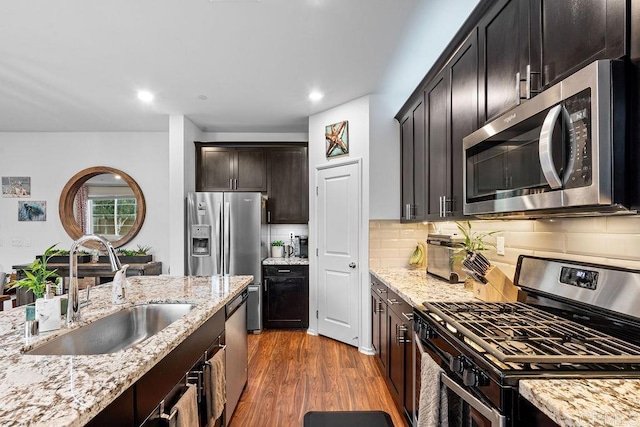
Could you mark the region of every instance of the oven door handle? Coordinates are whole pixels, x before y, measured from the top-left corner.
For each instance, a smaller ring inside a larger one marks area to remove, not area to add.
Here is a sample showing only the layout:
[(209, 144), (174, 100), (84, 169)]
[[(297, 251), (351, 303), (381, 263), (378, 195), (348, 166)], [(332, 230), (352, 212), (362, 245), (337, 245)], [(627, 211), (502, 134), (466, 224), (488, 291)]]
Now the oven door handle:
[(561, 104), (559, 104), (550, 109), (543, 123), (539, 138), (539, 158), (542, 171), (551, 189), (558, 189), (562, 187), (562, 182), (555, 168), (553, 160), (553, 133), (563, 108)]
[(484, 404), (479, 400), (468, 392), (462, 387), (442, 372), (441, 377), (441, 382), (457, 395), (461, 397), (464, 401), (490, 421), (492, 427), (502, 427), (506, 425), (506, 417), (500, 414), (500, 413)]

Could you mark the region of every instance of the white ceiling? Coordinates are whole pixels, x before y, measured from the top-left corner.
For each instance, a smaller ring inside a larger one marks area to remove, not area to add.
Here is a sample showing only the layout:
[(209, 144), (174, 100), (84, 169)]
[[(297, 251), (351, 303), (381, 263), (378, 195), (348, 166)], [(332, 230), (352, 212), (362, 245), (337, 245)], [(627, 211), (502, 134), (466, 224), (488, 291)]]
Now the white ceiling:
[[(2, 0), (0, 4), (0, 131), (167, 131), (169, 114), (184, 114), (205, 132), (306, 132), (310, 115), (379, 90), (412, 16), (424, 0), (260, 0)], [(153, 105), (143, 105), (136, 99), (136, 90), (145, 89), (157, 94)], [(325, 92), (325, 98), (314, 105), (306, 96), (313, 88)]]

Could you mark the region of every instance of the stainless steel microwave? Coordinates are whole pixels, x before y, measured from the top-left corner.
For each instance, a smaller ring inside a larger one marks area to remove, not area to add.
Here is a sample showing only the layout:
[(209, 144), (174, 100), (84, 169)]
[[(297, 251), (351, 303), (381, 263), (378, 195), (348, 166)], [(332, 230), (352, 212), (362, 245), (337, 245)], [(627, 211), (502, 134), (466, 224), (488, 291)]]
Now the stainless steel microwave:
[(604, 60), (594, 62), (525, 103), (516, 107), (463, 139), (464, 160), (463, 173), (464, 193), (463, 214), (482, 216), (544, 216), (548, 214), (580, 214), (601, 212), (628, 213), (624, 199), (624, 167), (625, 127), (624, 64), (620, 61)]

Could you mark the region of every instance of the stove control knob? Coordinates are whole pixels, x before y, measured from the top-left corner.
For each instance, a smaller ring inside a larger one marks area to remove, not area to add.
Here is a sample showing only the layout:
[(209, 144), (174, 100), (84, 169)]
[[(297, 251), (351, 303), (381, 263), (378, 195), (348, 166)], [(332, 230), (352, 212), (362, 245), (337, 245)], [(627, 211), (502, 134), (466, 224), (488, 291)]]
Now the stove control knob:
[(475, 369), (469, 368), (463, 370), (463, 382), (465, 386), (467, 386), (474, 387), (478, 385), (479, 380), (479, 376)]
[(452, 356), (449, 360), (449, 368), (455, 373), (463, 373), (464, 369), (464, 358), (460, 356)]
[(464, 386), (475, 387), (480, 387), (488, 385), (489, 380), (487, 376), (481, 372), (475, 369), (471, 368), (466, 368), (462, 374)]

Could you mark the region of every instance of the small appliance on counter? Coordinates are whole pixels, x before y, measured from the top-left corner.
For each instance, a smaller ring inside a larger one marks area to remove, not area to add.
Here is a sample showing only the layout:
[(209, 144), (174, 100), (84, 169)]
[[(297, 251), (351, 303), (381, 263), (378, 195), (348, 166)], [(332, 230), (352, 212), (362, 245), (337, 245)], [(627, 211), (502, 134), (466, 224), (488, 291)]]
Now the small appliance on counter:
[(463, 282), (465, 277), (462, 270), (462, 266), (461, 262), (462, 256), (456, 259), (454, 249), (464, 241), (463, 237), (459, 235), (432, 234), (427, 236), (427, 272), (453, 283)]
[(296, 237), (298, 243), (297, 247), (299, 251), (297, 254), (300, 258), (308, 258), (308, 236), (303, 235), (297, 236)]

